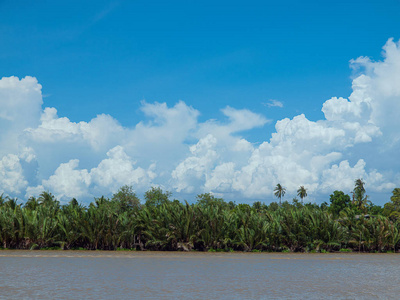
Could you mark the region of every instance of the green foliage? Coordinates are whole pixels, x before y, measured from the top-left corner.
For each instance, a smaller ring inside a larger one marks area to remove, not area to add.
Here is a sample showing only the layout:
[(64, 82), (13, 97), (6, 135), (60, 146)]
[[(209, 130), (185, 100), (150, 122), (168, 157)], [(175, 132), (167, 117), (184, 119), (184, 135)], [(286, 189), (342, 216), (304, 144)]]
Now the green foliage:
[(279, 183), (278, 183), (275, 188), (274, 191), (274, 195), (278, 198), (280, 203), (282, 198), (285, 194), (286, 193), (286, 189)]
[(114, 201), (119, 207), (122, 212), (131, 209), (136, 209), (136, 210), (140, 208), (140, 201), (139, 199), (134, 192), (132, 186), (124, 185), (119, 189), (117, 193), (113, 194), (112, 201)]
[(353, 200), (354, 204), (360, 213), (362, 213), (366, 214), (371, 203), (368, 199), (368, 195), (365, 195), (366, 191), (364, 186), (365, 184), (362, 179), (358, 179), (356, 180), (355, 181), (355, 186), (353, 192)]
[(325, 201), (321, 203), (320, 208), (325, 211), (326, 210), (330, 209), (329, 208), (329, 206), (327, 202)]
[(372, 204), (369, 207), (369, 214), (370, 214), (374, 216), (382, 215), (384, 210), (383, 209), (381, 206)]
[(390, 202), (386, 204), (381, 215), (382, 208), (373, 205), (369, 206), (369, 211), (373, 216), (360, 214), (359, 208), (351, 204), (350, 196), (336, 190), (331, 196), (329, 208), (310, 203), (304, 204), (295, 198), (292, 202), (285, 201), (280, 204), (274, 202), (267, 205), (257, 201), (253, 205), (229, 203), (210, 194), (198, 194), (196, 203), (192, 204), (169, 200), (171, 193), (163, 191), (159, 188), (151, 188), (145, 195), (147, 205), (142, 205), (130, 186), (124, 186), (110, 199), (104, 197), (96, 198), (87, 208), (74, 199), (62, 206), (53, 195), (44, 191), (37, 199), (32, 197), (22, 206), (16, 199), (0, 196), (0, 247), (4, 249), (59, 249), (116, 250), (121, 251), (150, 250), (201, 251), (219, 252), (242, 251), (253, 252), (270, 251), (293, 252), (315, 252), (322, 253), (336, 251), (396, 252), (400, 245), (400, 224), (396, 216), (400, 211), (400, 189), (394, 189)]
[(292, 202), (292, 206), (293, 205), (298, 208), (299, 208), (303, 207), (303, 203), (298, 200), (297, 198), (293, 198)]
[(304, 186), (300, 186), (298, 190), (297, 191), (297, 196), (299, 196), (303, 203), (303, 200), (306, 196), (307, 198), (307, 190)]
[(148, 207), (155, 207), (169, 202), (169, 199), (172, 194), (172, 193), (168, 191), (164, 192), (163, 191), (160, 187), (152, 187), (151, 189), (146, 192), (144, 196), (145, 200), (145, 205)]
[(268, 210), (271, 211), (275, 211), (279, 209), (279, 204), (276, 202), (271, 202), (269, 206), (268, 205)]
[(203, 207), (208, 206), (217, 206), (222, 208), (226, 208), (230, 205), (223, 200), (222, 198), (218, 198), (214, 197), (215, 196), (210, 193), (203, 193), (205, 194), (200, 194), (196, 196), (196, 200), (197, 200), (196, 204)]
[(351, 201), (350, 196), (341, 191), (340, 191), (335, 190), (330, 196), (330, 203), (329, 210), (333, 215), (338, 216), (339, 216), (340, 212), (344, 210), (346, 208), (350, 208), (351, 206)]
[(342, 248), (338, 251), (341, 252), (352, 252), (352, 249), (344, 248)]
[(252, 208), (258, 212), (268, 211), (266, 210), (268, 210), (268, 206), (266, 204), (259, 201), (257, 201), (253, 203)]
[(400, 219), (400, 188), (396, 188), (392, 191), (392, 195), (389, 202), (384, 205), (383, 211), (383, 215), (387, 216), (388, 217), (393, 221), (399, 221)]

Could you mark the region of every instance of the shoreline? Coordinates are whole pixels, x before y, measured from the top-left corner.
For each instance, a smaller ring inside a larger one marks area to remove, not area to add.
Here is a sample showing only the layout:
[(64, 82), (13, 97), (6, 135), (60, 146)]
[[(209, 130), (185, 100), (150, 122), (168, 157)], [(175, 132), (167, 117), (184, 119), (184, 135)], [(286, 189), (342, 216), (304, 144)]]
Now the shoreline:
[(108, 250), (70, 249), (36, 249), (32, 250), (28, 249), (0, 249), (0, 255), (5, 252), (39, 253), (85, 253), (89, 254), (93, 253), (97, 253), (122, 254), (120, 255), (129, 254), (172, 254), (187, 255), (194, 254), (217, 255), (221, 254), (224, 255), (231, 255), (235, 254), (246, 255), (248, 254), (253, 255), (260, 255), (264, 254), (277, 255), (343, 255), (365, 254), (378, 255), (383, 255), (381, 254), (390, 255), (399, 254), (399, 252), (387, 251), (389, 252), (373, 252), (343, 251), (321, 252), (297, 252), (259, 251), (248, 251), (250, 252), (242, 251), (175, 251), (153, 250)]

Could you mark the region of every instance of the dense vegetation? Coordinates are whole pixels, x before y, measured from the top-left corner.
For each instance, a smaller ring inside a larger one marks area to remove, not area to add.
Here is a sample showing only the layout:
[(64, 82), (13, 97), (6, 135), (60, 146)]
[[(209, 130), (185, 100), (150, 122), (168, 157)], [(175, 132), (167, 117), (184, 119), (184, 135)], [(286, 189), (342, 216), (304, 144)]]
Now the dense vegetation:
[[(182, 203), (177, 200), (170, 201), (170, 192), (164, 192), (159, 188), (153, 188), (145, 193), (145, 203), (142, 205), (130, 186), (124, 186), (110, 199), (103, 197), (97, 198), (86, 208), (73, 198), (67, 205), (61, 205), (51, 193), (44, 192), (37, 198), (32, 197), (23, 204), (18, 204), (17, 200), (0, 196), (0, 247), (16, 249), (96, 249), (111, 250), (126, 249), (149, 250), (248, 251), (315, 251), (319, 252), (332, 251), (397, 251), (400, 245), (400, 188), (394, 189), (390, 201), (382, 207), (373, 205), (365, 194), (364, 183), (360, 180), (356, 180), (352, 198), (341, 191), (334, 191), (330, 198), (329, 204), (325, 202), (320, 205), (308, 203), (295, 199), (291, 203), (281, 200), (286, 192), (281, 185), (277, 185), (276, 194), (281, 203), (274, 202), (268, 205), (256, 201), (253, 205), (228, 203), (209, 194), (198, 195), (195, 204)], [(298, 196), (302, 199), (307, 196), (306, 190), (303, 186), (298, 189)]]

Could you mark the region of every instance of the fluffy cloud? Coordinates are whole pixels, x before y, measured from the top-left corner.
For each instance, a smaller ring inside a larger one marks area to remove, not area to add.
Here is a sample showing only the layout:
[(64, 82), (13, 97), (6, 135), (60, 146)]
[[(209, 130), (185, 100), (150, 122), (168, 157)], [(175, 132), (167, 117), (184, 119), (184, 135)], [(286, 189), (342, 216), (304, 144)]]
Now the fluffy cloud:
[(59, 118), (55, 108), (45, 108), (40, 118), (40, 125), (35, 128), (27, 128), (25, 131), (27, 136), (34, 141), (44, 143), (86, 143), (95, 150), (99, 150), (109, 145), (117, 142), (123, 135), (124, 130), (115, 119), (108, 115), (102, 114), (93, 119), (89, 122), (82, 122), (76, 123), (72, 122), (66, 117)]
[[(362, 57), (352, 61), (351, 66), (358, 72), (353, 81), (351, 94), (348, 98), (333, 97), (323, 103), (322, 108), (325, 118), (318, 121), (311, 121), (303, 114), (277, 121), (270, 139), (256, 144), (251, 143), (241, 136), (242, 132), (262, 127), (270, 121), (264, 116), (246, 109), (222, 108), (222, 120), (198, 121), (200, 112), (181, 101), (170, 107), (163, 103), (152, 103), (142, 102), (141, 110), (146, 118), (132, 127), (124, 127), (110, 115), (102, 114), (87, 122), (72, 122), (66, 117), (59, 117), (56, 108), (42, 107), (41, 87), (35, 78), (27, 77), (20, 80), (15, 77), (0, 79), (0, 141), (2, 146), (0, 152), (0, 191), (12, 195), (37, 195), (44, 189), (48, 189), (63, 200), (75, 197), (89, 200), (102, 194), (109, 195), (125, 184), (133, 185), (137, 192), (143, 192), (151, 186), (156, 185), (175, 192), (175, 196), (189, 193), (212, 192), (226, 198), (251, 199), (272, 198), (275, 185), (279, 182), (286, 187), (289, 194), (294, 196), (299, 185), (307, 186), (309, 194), (328, 193), (335, 189), (351, 191), (355, 178), (364, 178), (370, 191), (387, 192), (400, 184), (400, 162), (389, 158), (400, 151), (400, 119), (396, 116), (400, 108), (400, 44), (389, 40), (384, 47), (384, 61), (375, 61)], [(272, 101), (269, 105), (282, 107), (281, 103)]]
[(28, 183), (23, 176), (23, 172), (19, 157), (12, 154), (10, 154), (3, 157), (0, 161), (0, 194), (4, 193), (20, 193), (22, 189), (26, 187)]
[(92, 169), (90, 173), (93, 182), (97, 188), (101, 189), (105, 192), (110, 191), (115, 192), (123, 185), (132, 185), (136, 188), (142, 189), (148, 187), (156, 176), (154, 172), (155, 164), (151, 164), (147, 171), (140, 167), (134, 169), (135, 162), (126, 154), (121, 146), (117, 146), (107, 152), (108, 158), (101, 161), (97, 167)]
[[(383, 152), (383, 144), (399, 151), (399, 119), (393, 115), (400, 110), (400, 46), (390, 39), (384, 47), (385, 61), (373, 62), (369, 59), (361, 58), (351, 62), (353, 68), (363, 67), (364, 71), (353, 80), (353, 91), (348, 99), (334, 97), (326, 101), (321, 108), (326, 118), (317, 122), (309, 121), (303, 114), (290, 119), (286, 118), (277, 122), (271, 140), (266, 142), (235, 159), (230, 159), (235, 140), (225, 128), (213, 128), (209, 126), (205, 132), (218, 132), (218, 143), (212, 144), (212, 150), (219, 159), (214, 159), (214, 166), (206, 170), (203, 166), (209, 155), (205, 153), (204, 155), (193, 154), (186, 158), (172, 173), (177, 182), (175, 186), (179, 189), (183, 187), (193, 189), (194, 185), (190, 186), (191, 176), (198, 179), (200, 175), (192, 171), (200, 168), (204, 176), (204, 189), (218, 193), (235, 193), (250, 198), (260, 198), (266, 195), (272, 195), (274, 186), (279, 182), (285, 186), (293, 196), (300, 185), (305, 185), (312, 192), (328, 193), (335, 189), (352, 190), (355, 178), (363, 178), (372, 190), (379, 191), (392, 189), (395, 185), (396, 177), (389, 178), (374, 169), (367, 171), (366, 161), (359, 158), (355, 165), (351, 166), (347, 159), (341, 161), (342, 157), (358, 158), (351, 150), (362, 144), (371, 143), (370, 151)], [(221, 143), (220, 140), (228, 141), (230, 137), (230, 143)]]
[(90, 184), (91, 180), (90, 176), (87, 170), (77, 170), (79, 163), (79, 159), (74, 159), (66, 163), (62, 163), (55, 171), (54, 175), (50, 176), (48, 180), (43, 180), (42, 185), (41, 185), (44, 189), (53, 191), (58, 198), (62, 198), (66, 197), (71, 198), (73, 197), (78, 198), (84, 196), (88, 196), (87, 189)]
[(59, 198), (64, 199), (85, 197), (86, 198), (94, 194), (104, 194), (115, 193), (122, 185), (132, 185), (136, 188), (146, 188), (157, 175), (151, 170), (155, 168), (153, 164), (147, 171), (139, 167), (135, 169), (133, 165), (137, 164), (126, 154), (121, 146), (117, 146), (107, 152), (107, 158), (101, 161), (98, 166), (93, 168), (89, 171), (86, 169), (78, 169), (79, 163), (79, 159), (73, 159), (66, 163), (62, 163), (48, 179), (44, 179), (40, 185), (28, 188), (26, 197), (39, 194), (42, 190), (50, 190)]
[(243, 131), (252, 129), (256, 127), (260, 127), (269, 121), (266, 118), (258, 114), (252, 112), (246, 109), (239, 110), (229, 107), (229, 106), (222, 110), (223, 114), (229, 118), (230, 123), (226, 127), (229, 131), (231, 133)]
[(141, 109), (147, 118), (147, 122), (141, 121), (133, 128), (128, 130), (126, 141), (122, 144), (127, 153), (142, 163), (148, 166), (156, 161), (157, 163), (159, 175), (164, 176), (166, 181), (170, 174), (170, 170), (182, 156), (188, 152), (186, 143), (187, 139), (193, 139), (193, 134), (197, 129), (198, 123), (197, 119), (200, 113), (195, 109), (187, 105), (184, 102), (180, 101), (172, 107), (168, 107), (165, 103), (157, 103), (151, 104), (143, 101)]
[(197, 144), (190, 147), (191, 156), (187, 158), (178, 165), (172, 173), (172, 177), (176, 183), (175, 187), (178, 192), (183, 191), (190, 193), (195, 191), (196, 186), (201, 186), (207, 178), (209, 173), (214, 166), (218, 155), (214, 149), (217, 143), (217, 139), (212, 135), (210, 134), (200, 140)]
[(35, 127), (39, 124), (39, 120), (42, 109), (42, 104), (41, 85), (39, 85), (36, 78), (30, 77), (28, 76), (20, 80), (16, 77), (5, 77), (0, 79), (0, 146), (0, 158), (4, 155), (18, 151), (19, 138), (23, 131), (28, 127)]
[(398, 117), (398, 111), (400, 111), (400, 41), (396, 43), (390, 38), (383, 48), (383, 53), (385, 60), (373, 62), (368, 58), (362, 57), (352, 61), (352, 67), (365, 73), (359, 77), (363, 79), (362, 85), (360, 89), (371, 108), (370, 122), (377, 125), (384, 133), (386, 141), (391, 141), (393, 146), (397, 147), (400, 140), (400, 133), (398, 129), (400, 125), (400, 120)]

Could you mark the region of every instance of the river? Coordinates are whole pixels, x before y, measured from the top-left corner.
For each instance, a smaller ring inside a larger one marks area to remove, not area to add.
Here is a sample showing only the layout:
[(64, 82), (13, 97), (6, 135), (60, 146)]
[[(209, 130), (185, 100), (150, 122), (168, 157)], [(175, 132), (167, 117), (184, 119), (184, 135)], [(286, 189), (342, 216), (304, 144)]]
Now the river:
[(139, 252), (73, 251), (14, 251), (2, 250), (0, 254), (0, 299), (109, 299), (124, 298), (147, 299), (171, 299), (175, 298), (200, 299), (318, 299), (337, 298), (341, 299), (398, 298), (400, 294), (400, 254), (355, 254), (351, 253), (325, 254), (269, 253), (227, 253)]

